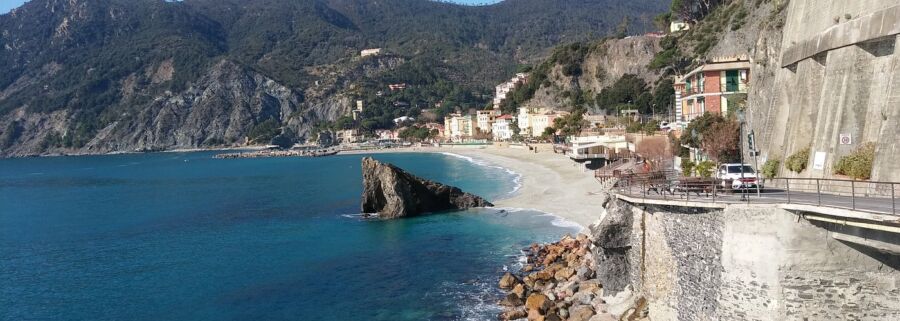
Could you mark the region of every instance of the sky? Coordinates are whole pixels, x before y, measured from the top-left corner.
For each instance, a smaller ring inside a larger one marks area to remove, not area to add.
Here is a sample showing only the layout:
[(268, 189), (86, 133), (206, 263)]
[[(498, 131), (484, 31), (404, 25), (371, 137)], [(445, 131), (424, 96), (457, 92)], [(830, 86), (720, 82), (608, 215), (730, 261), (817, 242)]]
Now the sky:
[(0, 0), (0, 14), (4, 14), (8, 12), (12, 9), (18, 7), (27, 1), (23, 0)]
[[(8, 13), (12, 9), (20, 6), (27, 1), (25, 0), (0, 0), (0, 14)], [(465, 4), (478, 4), (493, 3), (498, 2), (501, 0), (451, 0), (454, 2)]]

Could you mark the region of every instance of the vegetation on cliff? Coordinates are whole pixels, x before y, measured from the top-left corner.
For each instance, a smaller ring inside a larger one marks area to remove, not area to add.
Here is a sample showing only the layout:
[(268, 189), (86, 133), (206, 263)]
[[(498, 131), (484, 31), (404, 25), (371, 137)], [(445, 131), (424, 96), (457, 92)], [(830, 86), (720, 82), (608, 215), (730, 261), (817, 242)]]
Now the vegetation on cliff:
[[(623, 17), (635, 17), (664, 10), (660, 1), (586, 1), (510, 0), (494, 5), (473, 7), (421, 0), (212, 1), (34, 0), (0, 18), (0, 97), (0, 137), (4, 138), (2, 155), (47, 152), (42, 146), (81, 151), (124, 150), (143, 148), (133, 141), (120, 141), (114, 136), (98, 136), (147, 112), (162, 101), (178, 103), (208, 86), (200, 82), (225, 60), (299, 95), (298, 107), (275, 119), (279, 126), (302, 136), (319, 122), (337, 120), (338, 108), (349, 108), (351, 98), (365, 100), (372, 108), (364, 117), (368, 128), (385, 127), (390, 116), (417, 114), (417, 110), (443, 102), (442, 106), (483, 107), (491, 87), (514, 72), (518, 63), (530, 61), (558, 43), (589, 39), (613, 32)], [(250, 125), (228, 134), (194, 131), (178, 145), (147, 137), (143, 143), (162, 147), (191, 147), (207, 142), (231, 142), (271, 116), (254, 114)], [(397, 65), (368, 66), (357, 57), (364, 48), (382, 48), (402, 59)], [(372, 98), (389, 83), (408, 83), (410, 91), (380, 99)], [(164, 133), (142, 132), (146, 136), (175, 136), (179, 126), (157, 125)], [(630, 29), (638, 31), (647, 29), (649, 22), (631, 18)], [(54, 112), (51, 128), (38, 128), (36, 123), (45, 124)], [(22, 110), (27, 116), (12, 116), (13, 110)], [(104, 148), (94, 148), (92, 143), (103, 140)], [(251, 98), (245, 91), (235, 101)], [(221, 101), (219, 105), (234, 106), (234, 101)], [(220, 112), (231, 113), (230, 107)]]

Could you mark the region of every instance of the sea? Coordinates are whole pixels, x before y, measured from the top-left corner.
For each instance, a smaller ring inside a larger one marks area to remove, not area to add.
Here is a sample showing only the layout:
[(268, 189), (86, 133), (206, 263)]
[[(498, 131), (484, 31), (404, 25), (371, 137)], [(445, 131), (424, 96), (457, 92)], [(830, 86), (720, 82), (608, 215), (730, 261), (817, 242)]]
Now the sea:
[[(580, 229), (550, 214), (514, 208), (473, 209), (391, 221), (367, 220), (360, 217), (361, 155), (314, 158), (213, 159), (215, 152), (191, 152), (10, 159), (0, 159), (0, 320), (494, 320), (501, 310), (495, 303), (503, 296), (496, 287), (500, 275), (521, 265), (521, 250), (535, 242), (550, 242)], [(419, 176), (453, 185), (495, 201), (512, 196), (518, 190), (521, 176), (503, 168), (454, 154), (408, 154), (371, 154), (376, 159), (394, 164)]]

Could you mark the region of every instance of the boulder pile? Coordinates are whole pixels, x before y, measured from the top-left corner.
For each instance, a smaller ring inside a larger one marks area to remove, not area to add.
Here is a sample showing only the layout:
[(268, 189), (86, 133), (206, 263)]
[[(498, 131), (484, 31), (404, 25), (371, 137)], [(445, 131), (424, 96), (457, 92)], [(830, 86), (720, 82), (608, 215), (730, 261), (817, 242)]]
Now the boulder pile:
[(581, 234), (576, 237), (568, 235), (557, 242), (543, 245), (534, 244), (526, 250), (526, 263), (518, 274), (504, 273), (499, 282), (499, 287), (507, 292), (506, 296), (498, 303), (506, 309), (499, 316), (500, 320), (514, 320), (526, 318), (530, 321), (612, 321), (618, 319), (607, 311), (607, 303), (602, 299), (603, 287), (595, 277), (593, 265), (594, 260), (590, 248), (592, 242), (587, 235)]

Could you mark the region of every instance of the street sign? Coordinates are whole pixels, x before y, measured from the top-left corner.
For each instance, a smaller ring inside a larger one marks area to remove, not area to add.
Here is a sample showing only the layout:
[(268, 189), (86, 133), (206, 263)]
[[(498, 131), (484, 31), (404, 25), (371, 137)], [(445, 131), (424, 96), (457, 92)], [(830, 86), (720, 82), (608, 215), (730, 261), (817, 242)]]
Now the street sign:
[(751, 130), (749, 134), (748, 135), (748, 142), (749, 150), (754, 151), (756, 150), (755, 142), (755, 138), (754, 131)]
[(816, 152), (814, 159), (814, 164), (813, 169), (818, 170), (824, 170), (826, 158), (827, 154), (824, 152)]
[(840, 134), (839, 143), (842, 145), (851, 145), (852, 143), (852, 139), (851, 134)]

